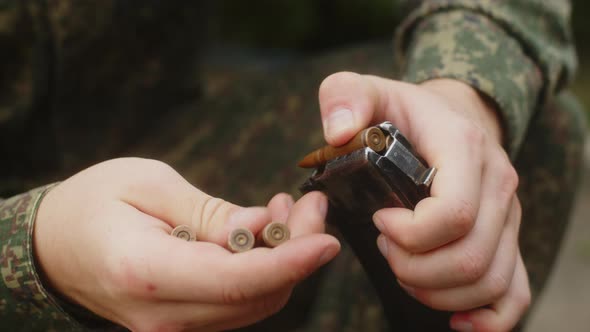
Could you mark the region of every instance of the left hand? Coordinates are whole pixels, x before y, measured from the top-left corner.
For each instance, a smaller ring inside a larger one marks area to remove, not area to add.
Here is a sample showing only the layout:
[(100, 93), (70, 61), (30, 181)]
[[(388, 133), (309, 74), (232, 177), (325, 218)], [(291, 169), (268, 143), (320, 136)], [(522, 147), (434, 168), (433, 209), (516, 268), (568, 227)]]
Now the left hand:
[(419, 154), (438, 170), (431, 188), (431, 196), (419, 202), (414, 211), (402, 208), (390, 208), (377, 211), (373, 219), (381, 234), (377, 242), (403, 288), (419, 301), (434, 309), (455, 311), (450, 323), (452, 328), (464, 331), (507, 331), (514, 327), (530, 303), (530, 294), (527, 276), (518, 247), (518, 232), (521, 216), (520, 204), (516, 194), (518, 176), (501, 144), (501, 128), (494, 108), (469, 86), (457, 81), (446, 79), (434, 80), (418, 85), (351, 73), (337, 73), (325, 79), (320, 88), (320, 104), (325, 136), (328, 143), (337, 146), (347, 142), (356, 132), (378, 122), (389, 120), (412, 142)]
[[(34, 226), (33, 237), (36, 266), (53, 293), (132, 331), (219, 331), (245, 326), (274, 314), (285, 305), (294, 286), (336, 255), (340, 247), (336, 239), (323, 233), (327, 201), (320, 192), (308, 193), (295, 203), (287, 194), (278, 194), (264, 207), (242, 207), (209, 195), (194, 187), (171, 167), (159, 161), (136, 158), (120, 158), (100, 163), (78, 173), (51, 189), (40, 203)], [(286, 222), (293, 238), (273, 249), (261, 247), (235, 254), (226, 249), (228, 235), (235, 228), (244, 227), (256, 234), (273, 220)], [(199, 241), (188, 242), (170, 235), (171, 230), (178, 225), (189, 225)]]

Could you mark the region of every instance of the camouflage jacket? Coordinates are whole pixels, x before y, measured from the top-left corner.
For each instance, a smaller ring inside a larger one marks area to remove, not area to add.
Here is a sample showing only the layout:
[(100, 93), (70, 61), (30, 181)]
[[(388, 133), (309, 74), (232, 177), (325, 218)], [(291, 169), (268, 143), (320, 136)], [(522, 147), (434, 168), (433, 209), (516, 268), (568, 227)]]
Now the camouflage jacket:
[[(518, 154), (532, 117), (560, 92), (572, 78), (576, 65), (576, 60), (569, 23), (571, 7), (569, 1), (519, 0), (423, 0), (407, 2), (405, 19), (397, 31), (395, 41), (396, 61), (405, 80), (415, 82), (441, 77), (458, 79), (469, 84), (497, 103), (506, 134), (506, 147), (514, 157)], [(85, 50), (70, 47), (85, 33), (90, 44), (102, 37), (92, 30), (107, 29), (108, 23), (115, 20), (117, 1), (105, 1), (104, 9), (66, 1), (50, 3), (30, 0), (12, 6), (0, 1), (0, 34), (6, 38), (0, 40), (0, 46), (10, 53), (13, 48), (19, 51), (6, 63), (0, 65), (5, 76), (0, 82), (0, 137), (7, 164), (15, 149), (11, 139), (15, 133), (14, 128), (22, 128), (34, 118), (31, 136), (39, 133), (45, 124), (36, 123), (49, 118), (37, 111), (39, 104), (48, 103), (63, 97), (63, 92), (54, 92), (52, 82), (71, 84), (70, 94), (75, 95), (79, 89), (99, 89), (71, 73), (59, 76), (61, 70), (74, 60), (81, 61)], [(98, 318), (60, 299), (44, 286), (42, 275), (36, 270), (32, 238), (36, 210), (43, 195), (51, 187), (41, 187), (11, 198), (0, 200), (0, 275), (0, 325), (29, 330), (71, 330), (109, 326)], [(137, 58), (135, 74), (141, 76), (141, 89), (167, 89), (152, 79), (156, 74), (180, 73), (174, 65), (177, 59), (156, 51), (146, 59)], [(121, 78), (120, 91), (131, 94), (141, 90)], [(117, 68), (120, 59), (106, 57), (98, 66)], [(144, 24), (155, 17), (148, 0), (143, 11), (136, 11), (148, 16)], [(144, 104), (122, 105), (122, 108), (138, 109)], [(93, 22), (90, 27), (79, 24), (85, 17)], [(37, 52), (50, 55), (45, 58), (36, 56)], [(119, 95), (111, 95), (113, 101), (120, 100)], [(108, 81), (118, 83), (116, 75)], [(196, 51), (184, 49), (186, 55)], [(27, 160), (35, 165), (34, 157)], [(17, 35), (25, 38), (10, 38)]]

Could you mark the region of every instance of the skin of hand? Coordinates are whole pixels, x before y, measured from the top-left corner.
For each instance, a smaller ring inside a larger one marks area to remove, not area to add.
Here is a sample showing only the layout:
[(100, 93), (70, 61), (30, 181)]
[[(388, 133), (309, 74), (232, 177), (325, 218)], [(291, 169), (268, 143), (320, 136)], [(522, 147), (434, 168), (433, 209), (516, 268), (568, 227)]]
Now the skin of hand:
[[(133, 331), (217, 331), (247, 325), (271, 315), (284, 306), (294, 285), (334, 257), (341, 247), (336, 239), (323, 233), (327, 202), (323, 194), (316, 192), (305, 195), (296, 204), (288, 194), (278, 194), (264, 207), (241, 207), (206, 194), (191, 185), (169, 166), (158, 161), (135, 158), (121, 158), (100, 163), (77, 174), (56, 186), (42, 200), (35, 223), (33, 238), (37, 264), (49, 285), (61, 296)], [(291, 240), (275, 248), (255, 248), (246, 252), (233, 254), (225, 248), (228, 234), (236, 227), (246, 227), (256, 233), (272, 220), (287, 222), (292, 235)], [(181, 224), (191, 225), (199, 241), (188, 242), (170, 235), (172, 228)]]
[(502, 138), (501, 130), (494, 107), (469, 86), (461, 82), (448, 79), (433, 80), (417, 85), (372, 76), (343, 72), (328, 76), (320, 86), (319, 97), (325, 137), (329, 144), (336, 146), (346, 143), (357, 131), (388, 119), (405, 135), (428, 164), (438, 169), (431, 188), (431, 196), (419, 202), (414, 211), (402, 208), (388, 208), (377, 211), (372, 218), (381, 233), (377, 241), (379, 248), (388, 261), (400, 284), (408, 293), (427, 306), (440, 310), (455, 311), (450, 321), (451, 328), (462, 331), (507, 331), (515, 326), (530, 304), (530, 293), (527, 274), (518, 248), (518, 233), (521, 217), (521, 208), (516, 194), (518, 176), (501, 144)]

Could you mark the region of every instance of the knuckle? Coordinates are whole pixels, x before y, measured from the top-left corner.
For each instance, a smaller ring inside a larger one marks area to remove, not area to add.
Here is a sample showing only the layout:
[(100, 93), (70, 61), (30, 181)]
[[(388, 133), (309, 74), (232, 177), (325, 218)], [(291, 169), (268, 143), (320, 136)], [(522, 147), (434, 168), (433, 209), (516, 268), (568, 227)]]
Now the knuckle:
[(474, 226), (477, 214), (476, 208), (470, 203), (466, 201), (461, 201), (457, 207), (454, 212), (454, 218), (451, 218), (448, 220), (450, 229), (454, 230), (455, 233), (459, 235), (463, 235), (469, 232), (473, 226)]
[(154, 176), (158, 178), (159, 177), (168, 175), (172, 173), (175, 173), (174, 169), (169, 165), (166, 163), (162, 161), (151, 159), (142, 159), (145, 166), (148, 169), (152, 172)]
[(412, 232), (402, 232), (404, 233), (398, 235), (398, 245), (399, 245), (407, 251), (411, 253), (417, 253), (422, 251), (423, 244), (422, 243), (416, 234)]
[(515, 296), (515, 300), (518, 308), (523, 312), (527, 310), (530, 307), (532, 299), (531, 293), (529, 288), (528, 287), (520, 289), (516, 292)]
[(471, 122), (466, 119), (463, 124), (460, 126), (461, 134), (464, 140), (474, 146), (480, 147), (484, 144), (485, 140), (485, 134), (483, 130), (478, 126)]
[(412, 285), (415, 281), (414, 279), (416, 275), (416, 268), (413, 260), (401, 257), (397, 258), (389, 257), (388, 260), (390, 267), (394, 273), (397, 279), (403, 283), (408, 285)]
[(196, 216), (198, 219), (193, 221), (193, 223), (196, 223), (201, 226), (199, 228), (203, 233), (207, 233), (208, 227), (209, 225), (213, 224), (219, 215), (224, 209), (221, 208), (225, 205), (230, 203), (220, 198), (208, 196), (199, 204), (195, 207), (193, 215), (193, 220)]
[(118, 158), (110, 160), (106, 162), (115, 165), (115, 167), (121, 167), (126, 165), (130, 165), (131, 169), (142, 168), (149, 168), (150, 170), (157, 169), (171, 169), (171, 166), (170, 166), (164, 162), (154, 159), (135, 157), (126, 157), (122, 158)]
[(460, 120), (456, 127), (457, 129), (455, 138), (459, 141), (466, 156), (470, 158), (472, 166), (479, 169), (483, 167), (484, 160), (483, 156), (484, 146), (486, 146), (486, 137), (484, 130), (469, 120), (465, 119), (460, 119)]
[(161, 188), (165, 182), (175, 182), (176, 180), (174, 177), (177, 173), (171, 166), (161, 161), (152, 159), (135, 158), (134, 157), (127, 170), (130, 174), (129, 177), (138, 181), (148, 188), (156, 189)]
[[(167, 183), (178, 183), (182, 177), (169, 165), (161, 161), (152, 159), (136, 158), (121, 158), (108, 161), (107, 168), (101, 170), (101, 176), (107, 176), (109, 181), (104, 182), (110, 184), (121, 190), (124, 196), (132, 201), (136, 201), (138, 192), (146, 192), (159, 191), (163, 189)], [(109, 178), (115, 174), (118, 181), (114, 182)]]
[(485, 293), (490, 297), (490, 302), (494, 302), (503, 296), (507, 292), (510, 282), (506, 277), (501, 274), (495, 273), (490, 273), (486, 281), (486, 289)]
[(242, 304), (247, 302), (248, 298), (246, 294), (242, 288), (238, 283), (233, 285), (226, 285), (221, 288), (221, 299), (222, 303), (227, 305)]
[(313, 267), (301, 267), (297, 268), (293, 268), (292, 272), (286, 275), (286, 284), (291, 285), (293, 285), (301, 281), (306, 277), (312, 273), (313, 273), (314, 269)]
[(517, 173), (514, 167), (511, 164), (507, 163), (502, 166), (500, 179), (499, 178), (500, 184), (500, 193), (504, 199), (509, 199), (515, 194), (518, 187), (519, 182), (519, 178)]
[(290, 201), (292, 200), (292, 196), (284, 192), (281, 192), (272, 197), (270, 202), (277, 201), (281, 202)]
[(474, 282), (480, 279), (486, 271), (487, 267), (485, 256), (477, 251), (472, 249), (464, 250), (463, 254), (459, 256), (458, 265), (458, 271), (466, 282)]
[(439, 299), (435, 297), (431, 291), (423, 290), (416, 294), (413, 295), (418, 301), (426, 306), (436, 310), (444, 311), (448, 311), (452, 309), (450, 305)]
[(264, 317), (268, 317), (273, 315), (277, 313), (286, 305), (287, 301), (287, 299), (276, 299), (272, 297), (267, 297), (262, 300), (261, 304), (261, 308), (260, 310)]

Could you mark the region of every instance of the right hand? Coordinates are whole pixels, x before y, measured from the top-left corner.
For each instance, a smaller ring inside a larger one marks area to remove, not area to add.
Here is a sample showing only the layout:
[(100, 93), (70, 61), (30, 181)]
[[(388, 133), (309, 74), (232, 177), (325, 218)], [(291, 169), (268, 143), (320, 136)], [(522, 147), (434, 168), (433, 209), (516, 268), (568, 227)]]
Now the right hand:
[[(294, 204), (290, 196), (283, 194), (276, 195), (266, 207), (243, 208), (199, 191), (166, 164), (152, 160), (125, 158), (104, 162), (89, 168), (68, 179), (51, 190), (40, 204), (34, 230), (34, 247), (38, 266), (51, 287), (65, 298), (127, 328), (140, 331), (223, 330), (251, 324), (276, 312), (285, 304), (294, 285), (334, 257), (340, 249), (337, 239), (323, 233), (327, 201), (319, 192), (307, 194)], [(237, 227), (246, 227), (256, 233), (273, 219), (286, 221), (291, 231), (292, 239), (276, 248), (256, 248), (245, 253), (232, 254), (225, 248), (228, 232)], [(196, 233), (198, 242), (187, 242), (170, 235), (172, 228), (181, 224), (189, 224)]]
[(350, 73), (337, 73), (325, 79), (320, 88), (320, 104), (326, 139), (330, 145), (338, 146), (346, 142), (357, 132), (371, 125), (389, 119), (413, 143), (416, 150), (430, 165), (438, 169), (430, 190), (431, 196), (420, 201), (413, 211), (405, 208), (387, 208), (377, 211), (373, 216), (373, 221), (381, 233), (376, 243), (398, 279), (399, 285), (420, 302), (434, 309), (455, 312), (450, 321), (452, 329), (464, 331), (509, 331), (516, 325), (529, 306), (530, 294), (528, 278), (519, 249), (518, 232), (521, 221), (521, 209), (517, 194), (518, 176), (502, 146), (502, 131), (496, 107), (469, 85), (453, 79), (435, 79), (416, 85), (373, 76)]

